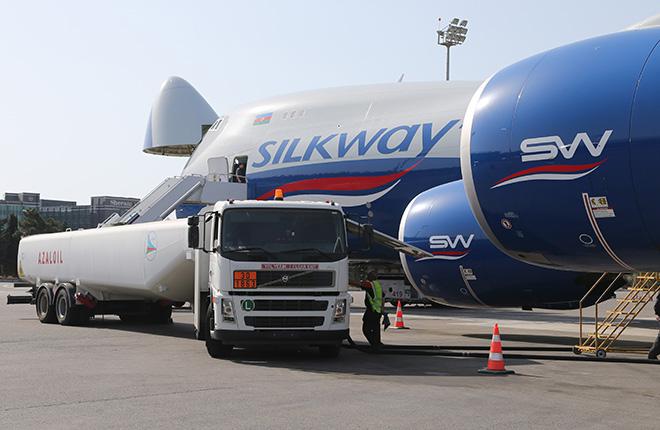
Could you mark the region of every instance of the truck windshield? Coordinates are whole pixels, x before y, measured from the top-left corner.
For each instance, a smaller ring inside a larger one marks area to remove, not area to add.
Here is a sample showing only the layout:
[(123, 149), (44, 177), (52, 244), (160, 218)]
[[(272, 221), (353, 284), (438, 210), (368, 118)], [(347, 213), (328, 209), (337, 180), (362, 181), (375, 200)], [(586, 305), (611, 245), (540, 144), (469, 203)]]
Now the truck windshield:
[(237, 208), (224, 211), (221, 224), (221, 254), (227, 258), (240, 261), (284, 261), (288, 262), (327, 261), (336, 261), (346, 257), (346, 248), (345, 225), (342, 213), (338, 211), (315, 209)]

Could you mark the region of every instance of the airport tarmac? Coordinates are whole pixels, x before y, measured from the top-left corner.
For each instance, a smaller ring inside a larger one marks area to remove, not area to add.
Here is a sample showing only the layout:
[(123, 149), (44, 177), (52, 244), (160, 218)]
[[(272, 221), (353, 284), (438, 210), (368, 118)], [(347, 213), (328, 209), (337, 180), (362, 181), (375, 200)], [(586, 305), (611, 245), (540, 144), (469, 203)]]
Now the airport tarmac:
[[(9, 285), (0, 285), (0, 428), (214, 428), (531, 428), (659, 428), (660, 366), (648, 364), (561, 361), (508, 358), (506, 365), (517, 374), (495, 378), (476, 373), (486, 362), (481, 358), (367, 354), (354, 349), (344, 349), (338, 359), (322, 359), (314, 349), (298, 351), (238, 350), (230, 360), (210, 359), (202, 343), (192, 338), (192, 314), (185, 310), (174, 312), (174, 323), (168, 326), (128, 325), (113, 317), (98, 318), (85, 327), (68, 327), (40, 324), (31, 305), (4, 306), (6, 294), (15, 292)], [(389, 344), (488, 345), (494, 321), (500, 323), (506, 359), (508, 346), (572, 346), (577, 333), (577, 311), (470, 310), (405, 308), (405, 321), (411, 330), (387, 330), (382, 339)], [(658, 329), (648, 308), (627, 337), (636, 346), (648, 346)], [(356, 342), (362, 342), (360, 314), (352, 315), (351, 333)]]

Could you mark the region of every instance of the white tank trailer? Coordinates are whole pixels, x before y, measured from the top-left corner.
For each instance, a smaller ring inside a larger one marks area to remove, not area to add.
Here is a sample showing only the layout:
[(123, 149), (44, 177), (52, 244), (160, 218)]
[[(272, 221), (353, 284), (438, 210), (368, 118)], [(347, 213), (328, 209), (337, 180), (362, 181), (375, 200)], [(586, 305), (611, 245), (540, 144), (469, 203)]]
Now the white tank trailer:
[(18, 266), (20, 277), (35, 285), (51, 284), (55, 286), (67, 284), (90, 293), (99, 301), (135, 300), (184, 302), (192, 299), (194, 284), (194, 263), (191, 252), (187, 245), (187, 219), (138, 224), (31, 236), (20, 241), (18, 256)]

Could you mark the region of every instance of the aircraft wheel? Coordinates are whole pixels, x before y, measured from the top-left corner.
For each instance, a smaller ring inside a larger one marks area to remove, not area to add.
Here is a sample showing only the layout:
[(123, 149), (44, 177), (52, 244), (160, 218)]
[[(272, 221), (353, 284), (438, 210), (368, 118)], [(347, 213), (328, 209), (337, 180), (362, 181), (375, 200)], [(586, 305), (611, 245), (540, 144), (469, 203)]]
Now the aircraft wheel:
[(37, 292), (36, 302), (35, 306), (37, 315), (41, 323), (57, 323), (57, 318), (55, 314), (55, 309), (54, 305), (50, 303), (49, 296), (47, 288), (42, 288)]

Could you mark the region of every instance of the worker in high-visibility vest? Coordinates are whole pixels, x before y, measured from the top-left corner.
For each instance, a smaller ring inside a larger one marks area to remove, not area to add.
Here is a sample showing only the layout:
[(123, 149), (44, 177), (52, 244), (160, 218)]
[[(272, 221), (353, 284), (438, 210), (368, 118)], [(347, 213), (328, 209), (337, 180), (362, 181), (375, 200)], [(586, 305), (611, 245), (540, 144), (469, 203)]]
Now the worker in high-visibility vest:
[(362, 330), (365, 337), (374, 350), (381, 347), (380, 322), (383, 310), (383, 296), (382, 287), (380, 283), (377, 279), (376, 273), (372, 271), (367, 276), (367, 280), (362, 283), (361, 287), (365, 292), (365, 312), (363, 316), (363, 323)]
[[(657, 335), (656, 339), (652, 347), (649, 351), (648, 355), (648, 359), (657, 360), (660, 353), (660, 330)], [(656, 315), (656, 320), (660, 322), (660, 292), (657, 297), (655, 302), (654, 311)]]

